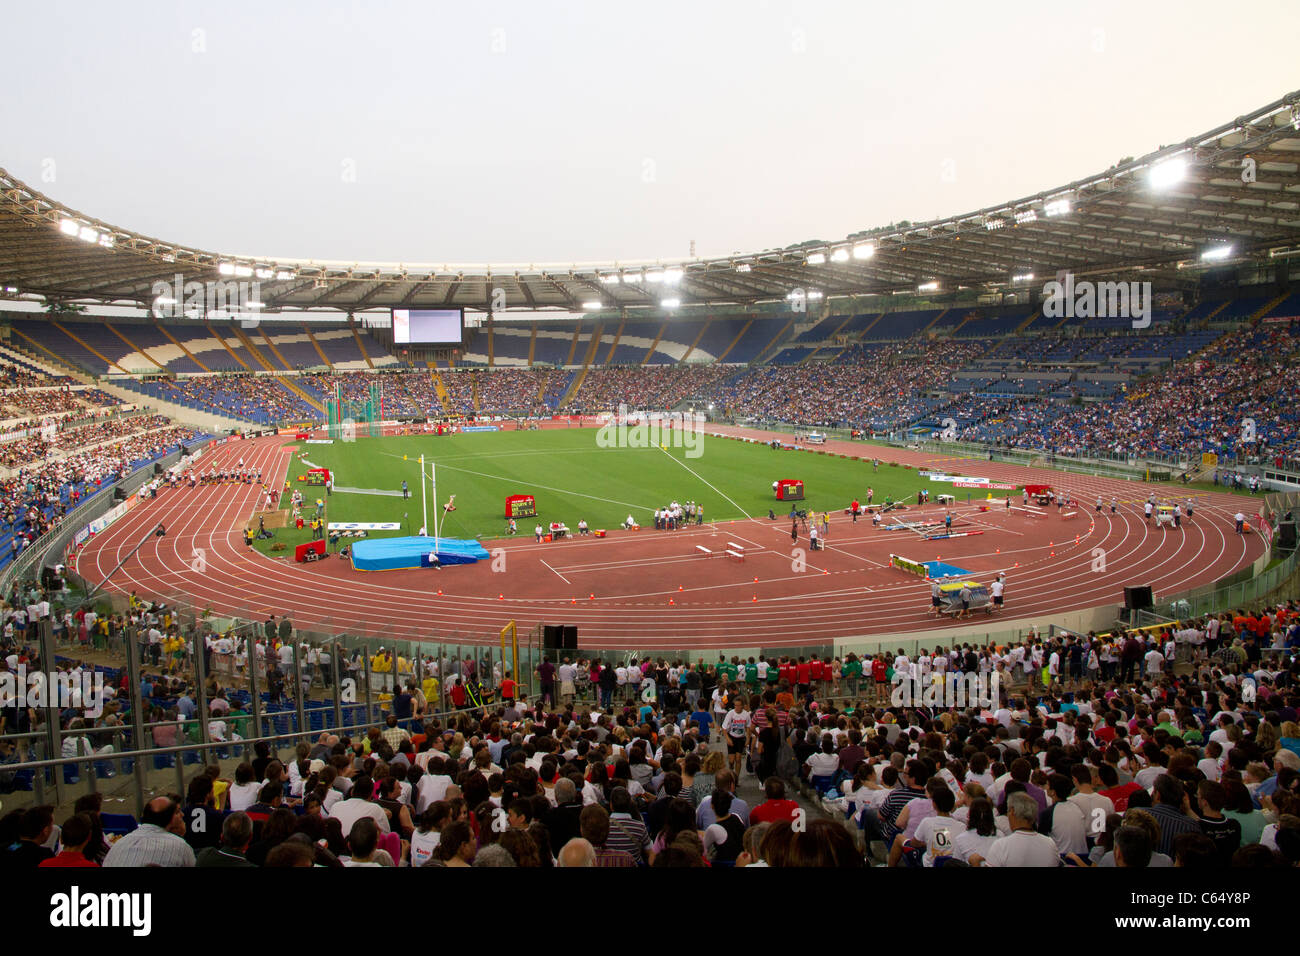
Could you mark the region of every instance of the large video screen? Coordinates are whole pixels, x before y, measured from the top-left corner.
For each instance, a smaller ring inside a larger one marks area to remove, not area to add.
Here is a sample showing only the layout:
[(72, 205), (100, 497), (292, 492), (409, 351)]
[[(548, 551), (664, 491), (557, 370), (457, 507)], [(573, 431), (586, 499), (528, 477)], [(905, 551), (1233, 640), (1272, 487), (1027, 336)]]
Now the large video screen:
[(392, 309), (392, 326), (395, 345), (461, 345), (463, 338), (463, 309), (443, 310), (416, 310)]

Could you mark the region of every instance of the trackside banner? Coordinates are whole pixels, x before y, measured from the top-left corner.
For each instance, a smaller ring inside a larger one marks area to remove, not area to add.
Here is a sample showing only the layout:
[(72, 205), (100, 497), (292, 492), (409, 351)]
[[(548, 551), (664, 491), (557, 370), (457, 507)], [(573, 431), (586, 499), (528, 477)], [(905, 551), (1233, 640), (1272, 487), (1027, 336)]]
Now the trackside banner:
[(938, 472), (923, 472), (917, 473), (922, 477), (931, 481), (951, 483), (956, 487), (965, 488), (979, 488), (1001, 490), (1012, 490), (1017, 486), (1005, 483), (997, 483), (988, 478), (983, 477), (953, 476)]

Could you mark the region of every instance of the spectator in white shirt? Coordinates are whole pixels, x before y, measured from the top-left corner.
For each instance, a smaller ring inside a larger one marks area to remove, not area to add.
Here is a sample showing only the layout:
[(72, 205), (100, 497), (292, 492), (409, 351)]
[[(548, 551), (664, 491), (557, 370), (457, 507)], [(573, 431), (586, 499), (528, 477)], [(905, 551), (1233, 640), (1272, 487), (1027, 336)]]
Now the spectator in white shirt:
[(369, 777), (363, 775), (354, 779), (349, 797), (336, 802), (329, 810), (329, 816), (339, 820), (343, 832), (350, 833), (354, 824), (359, 820), (367, 817), (373, 819), (380, 832), (385, 833), (390, 832), (388, 817), (383, 807), (369, 799), (373, 792), (373, 783)]
[(1087, 820), (1081, 807), (1068, 801), (1074, 786), (1072, 780), (1064, 774), (1056, 773), (1049, 777), (1047, 789), (1051, 803), (1047, 811), (1051, 818), (1050, 835), (1060, 855), (1075, 853), (1081, 855), (1087, 854)]
[(1037, 832), (1038, 804), (1028, 793), (1018, 792), (1010, 795), (1007, 800), (1008, 814), (1012, 828), (1009, 834), (996, 840), (989, 848), (987, 854), (974, 853), (970, 857), (970, 864), (997, 867), (1054, 867), (1062, 865), (1056, 844), (1051, 837)]

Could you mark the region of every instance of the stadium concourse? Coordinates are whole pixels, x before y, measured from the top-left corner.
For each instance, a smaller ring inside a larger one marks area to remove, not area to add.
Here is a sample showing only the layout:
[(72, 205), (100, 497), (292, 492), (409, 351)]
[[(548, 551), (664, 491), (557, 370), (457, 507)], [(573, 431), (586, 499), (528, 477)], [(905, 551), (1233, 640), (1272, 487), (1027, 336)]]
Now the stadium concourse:
[[(611, 649), (810, 646), (855, 638), (953, 628), (954, 622), (929, 618), (929, 585), (890, 566), (888, 554), (901, 546), (898, 534), (840, 515), (826, 549), (809, 553), (806, 570), (793, 570), (789, 524), (764, 517), (703, 526), (675, 536), (610, 530), (608, 538), (575, 538), (547, 544), (511, 539), (484, 543), (504, 550), (508, 573), (496, 573), (489, 562), (460, 568), (431, 582), (428, 571), (388, 571), (378, 578), (358, 573), (342, 560), (295, 566), (248, 550), (242, 535), (261, 488), (236, 484), (183, 489), (144, 504), (88, 542), (76, 562), (86, 579), (100, 580), (111, 572), (150, 528), (161, 522), (168, 527), (167, 537), (150, 540), (113, 575), (107, 586), (121, 593), (179, 594), (214, 613), (255, 620), (267, 613), (289, 613), (303, 627), (418, 639), (492, 643), (504, 620), (516, 620), (522, 628), (562, 619)], [(1147, 523), (1144, 512), (1148, 484), (1072, 475), (982, 461), (978, 467), (1000, 482), (1051, 484), (1075, 497), (1077, 516), (1067, 522), (1057, 512), (1038, 519), (1016, 507), (981, 510), (978, 501), (954, 509), (971, 528), (988, 529), (986, 535), (913, 543), (921, 558), (955, 562), (985, 581), (1006, 574), (1006, 620), (1042, 618), (1119, 602), (1125, 585), (1142, 582), (1162, 593), (1210, 583), (1254, 562), (1265, 550), (1259, 534), (1237, 535), (1233, 519), (1241, 500), (1225, 493), (1196, 493), (1195, 517), (1173, 535)], [(279, 483), (290, 461), (291, 439), (275, 436), (219, 446), (205, 462), (217, 471), (241, 459)], [(921, 453), (889, 450), (889, 457), (919, 467), (953, 464)], [(744, 555), (743, 563), (701, 558), (700, 547), (717, 556), (733, 549)], [(858, 452), (861, 446), (830, 442), (828, 452)], [(769, 434), (728, 427), (727, 432), (763, 439)], [(1105, 569), (1096, 567), (1096, 548), (1106, 551)], [(1108, 504), (1100, 513), (1091, 506), (1098, 496)]]

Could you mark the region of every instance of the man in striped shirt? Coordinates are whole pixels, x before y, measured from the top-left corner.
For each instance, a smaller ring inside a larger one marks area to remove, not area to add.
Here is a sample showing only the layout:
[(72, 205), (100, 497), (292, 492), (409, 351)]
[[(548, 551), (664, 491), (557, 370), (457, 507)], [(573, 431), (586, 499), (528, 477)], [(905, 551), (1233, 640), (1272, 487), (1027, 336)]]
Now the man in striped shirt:
[(626, 852), (636, 864), (647, 864), (652, 861), (651, 842), (645, 825), (639, 817), (633, 813), (633, 803), (629, 791), (623, 787), (616, 787), (611, 791), (608, 835), (605, 849)]
[(1201, 833), (1202, 829), (1199, 820), (1187, 812), (1189, 807), (1183, 782), (1170, 774), (1164, 773), (1157, 777), (1153, 786), (1153, 805), (1146, 810), (1156, 819), (1160, 829), (1160, 838), (1156, 850), (1169, 856), (1173, 856), (1173, 844), (1176, 837), (1185, 833)]
[(892, 791), (880, 808), (879, 817), (882, 832), (886, 846), (891, 845), (895, 837), (902, 832), (895, 824), (904, 807), (912, 800), (926, 797), (925, 786), (931, 774), (930, 768), (926, 762), (915, 758), (908, 761), (902, 775), (902, 783)]
[(121, 837), (109, 851), (104, 860), (103, 867), (195, 867), (195, 853), (182, 837), (185, 827), (180, 801), (169, 796), (162, 796), (150, 801), (146, 806), (137, 829)]
[(633, 867), (635, 863), (631, 855), (624, 850), (613, 848), (606, 845), (610, 834), (610, 818), (608, 812), (596, 803), (586, 807), (582, 810), (579, 821), (582, 838), (588, 841), (595, 850), (595, 867)]

